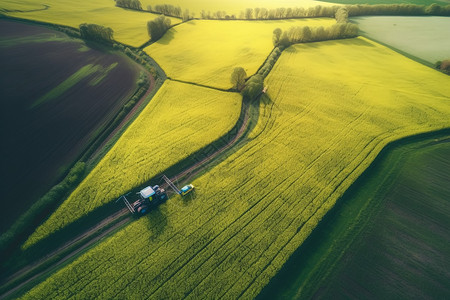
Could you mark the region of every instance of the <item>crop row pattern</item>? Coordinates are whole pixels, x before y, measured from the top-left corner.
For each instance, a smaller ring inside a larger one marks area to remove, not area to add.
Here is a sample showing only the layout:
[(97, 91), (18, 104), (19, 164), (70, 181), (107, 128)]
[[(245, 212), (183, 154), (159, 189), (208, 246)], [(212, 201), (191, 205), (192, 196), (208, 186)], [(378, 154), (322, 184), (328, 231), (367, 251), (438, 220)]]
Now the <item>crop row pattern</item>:
[(388, 142), (405, 136), (450, 126), (450, 90), (445, 75), (411, 61), (384, 47), (362, 38), (334, 41), (292, 46), (283, 53), (267, 80), (271, 100), (262, 102), (260, 120), (248, 143), (217, 166), (193, 182), (199, 188), (192, 198), (175, 197), (146, 216), (131, 224), (50, 277), (26, 294), (25, 298), (120, 298), (238, 298), (254, 298), (312, 231), (324, 215)]

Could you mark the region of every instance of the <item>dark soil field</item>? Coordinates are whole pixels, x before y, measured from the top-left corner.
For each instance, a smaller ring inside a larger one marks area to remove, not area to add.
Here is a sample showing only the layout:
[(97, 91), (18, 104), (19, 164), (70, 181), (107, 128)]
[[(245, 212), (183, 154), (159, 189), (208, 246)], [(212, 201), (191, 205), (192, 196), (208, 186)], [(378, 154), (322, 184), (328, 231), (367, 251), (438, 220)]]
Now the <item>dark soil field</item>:
[(331, 211), (308, 239), (289, 260), (285, 266), (260, 295), (262, 299), (450, 299), (450, 263), (450, 136), (437, 140), (433, 139), (398, 147), (376, 162), (365, 176), (358, 181), (344, 196), (337, 208)]
[(81, 40), (73, 39), (62, 33), (39, 26), (33, 26), (18, 22), (0, 20), (0, 91), (1, 119), (0, 134), (1, 144), (0, 161), (2, 174), (0, 184), (0, 232), (4, 232), (14, 220), (61, 178), (96, 135), (115, 115), (134, 92), (139, 71), (138, 66), (122, 55), (115, 53), (107, 53), (103, 50), (90, 48)]

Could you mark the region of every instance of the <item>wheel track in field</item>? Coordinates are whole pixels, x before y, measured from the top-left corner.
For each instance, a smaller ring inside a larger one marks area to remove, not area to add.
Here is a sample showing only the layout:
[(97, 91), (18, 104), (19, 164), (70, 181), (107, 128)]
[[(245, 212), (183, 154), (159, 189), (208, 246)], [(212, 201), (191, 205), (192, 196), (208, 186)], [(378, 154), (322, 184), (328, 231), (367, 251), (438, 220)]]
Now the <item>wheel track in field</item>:
[[(7, 9), (3, 9), (3, 12), (8, 13), (26, 13), (33, 12), (42, 11), (50, 9), (50, 6), (45, 4), (40, 4), (44, 7), (40, 8), (38, 8), (30, 10), (17, 10), (11, 9), (13, 10)], [(2, 11), (1, 8), (0, 11)]]
[[(49, 254), (36, 261), (29, 264), (5, 279), (2, 283), (0, 288), (5, 289), (0, 296), (0, 300), (6, 298), (19, 290), (26, 285), (38, 280), (49, 272), (55, 270), (60, 266), (67, 263), (78, 255), (83, 251), (111, 233), (130, 223), (133, 219), (127, 208), (122, 208), (113, 214), (106, 217), (95, 225), (65, 243)], [(218, 141), (225, 141), (225, 144), (219, 147), (214, 147), (214, 151), (206, 156), (185, 168), (171, 178), (171, 180), (186, 180), (198, 174), (212, 163), (220, 156), (237, 144), (244, 136), (248, 132), (250, 117), (249, 111), (251, 104), (246, 101), (242, 101), (240, 116), (235, 126), (226, 134), (218, 139)], [(102, 145), (103, 145), (128, 122), (139, 106), (154, 88), (154, 81), (152, 80), (147, 91), (138, 102), (121, 123), (108, 137)]]

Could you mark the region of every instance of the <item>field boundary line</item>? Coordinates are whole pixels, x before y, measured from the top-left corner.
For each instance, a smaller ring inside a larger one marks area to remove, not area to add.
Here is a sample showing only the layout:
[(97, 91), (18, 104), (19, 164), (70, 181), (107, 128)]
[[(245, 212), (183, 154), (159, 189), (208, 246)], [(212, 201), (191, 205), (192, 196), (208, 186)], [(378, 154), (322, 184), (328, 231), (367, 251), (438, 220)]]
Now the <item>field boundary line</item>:
[(172, 81), (183, 83), (205, 88), (211, 89), (223, 92), (237, 93), (235, 90), (231, 89), (224, 89), (216, 87), (205, 85), (193, 82), (186, 81), (178, 79), (173, 78), (168, 76), (167, 79), (171, 80)]

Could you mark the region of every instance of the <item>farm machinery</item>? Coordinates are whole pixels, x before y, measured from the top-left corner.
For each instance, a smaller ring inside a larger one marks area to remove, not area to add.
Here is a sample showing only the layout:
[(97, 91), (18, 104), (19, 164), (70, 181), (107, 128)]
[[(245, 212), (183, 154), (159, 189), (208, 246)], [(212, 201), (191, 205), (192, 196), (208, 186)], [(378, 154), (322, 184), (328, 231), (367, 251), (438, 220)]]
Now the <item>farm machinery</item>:
[[(129, 210), (133, 214), (142, 215), (146, 213), (151, 209), (157, 206), (167, 200), (168, 196), (166, 190), (158, 185), (152, 186), (148, 186), (136, 193), (138, 195), (138, 199), (132, 202), (130, 202), (127, 198), (131, 193), (126, 194), (119, 197), (116, 202), (122, 199)], [(176, 186), (167, 176), (163, 175), (162, 179), (166, 182), (168, 186), (174, 190), (178, 194), (184, 196), (188, 194), (194, 190), (194, 186), (191, 184), (184, 186), (180, 191)]]
[(122, 199), (127, 207), (131, 213), (135, 214), (142, 215), (148, 212), (151, 208), (155, 207), (163, 202), (168, 199), (166, 191), (162, 188), (157, 185), (153, 186), (154, 187), (149, 186), (143, 189), (138, 192), (139, 198), (135, 201), (131, 203), (127, 198), (130, 193), (121, 196), (118, 200)]

